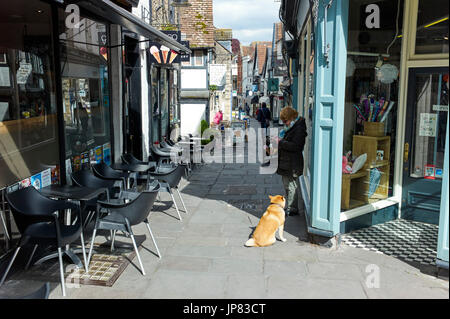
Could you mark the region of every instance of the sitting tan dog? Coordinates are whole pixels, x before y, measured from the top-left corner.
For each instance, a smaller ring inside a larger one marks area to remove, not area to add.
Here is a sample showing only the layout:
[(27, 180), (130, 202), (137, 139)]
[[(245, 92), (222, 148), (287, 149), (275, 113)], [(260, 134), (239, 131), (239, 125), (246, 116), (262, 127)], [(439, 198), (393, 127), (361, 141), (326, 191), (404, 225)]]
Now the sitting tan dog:
[(252, 236), (245, 244), (245, 246), (250, 247), (262, 247), (272, 245), (276, 240), (275, 235), (277, 228), (278, 230), (280, 239), (284, 242), (286, 241), (283, 235), (284, 226), (285, 220), (285, 212), (284, 210), (286, 202), (284, 197), (280, 195), (274, 196), (269, 196), (270, 200), (271, 198), (271, 203), (260, 220)]

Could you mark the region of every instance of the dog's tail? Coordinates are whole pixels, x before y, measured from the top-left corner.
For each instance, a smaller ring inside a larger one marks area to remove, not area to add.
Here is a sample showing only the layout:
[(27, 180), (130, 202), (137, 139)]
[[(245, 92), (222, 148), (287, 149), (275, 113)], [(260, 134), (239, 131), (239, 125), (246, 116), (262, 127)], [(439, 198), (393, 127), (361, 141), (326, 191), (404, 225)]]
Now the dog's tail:
[(253, 247), (257, 246), (255, 242), (254, 238), (250, 238), (245, 244), (245, 246), (249, 247)]

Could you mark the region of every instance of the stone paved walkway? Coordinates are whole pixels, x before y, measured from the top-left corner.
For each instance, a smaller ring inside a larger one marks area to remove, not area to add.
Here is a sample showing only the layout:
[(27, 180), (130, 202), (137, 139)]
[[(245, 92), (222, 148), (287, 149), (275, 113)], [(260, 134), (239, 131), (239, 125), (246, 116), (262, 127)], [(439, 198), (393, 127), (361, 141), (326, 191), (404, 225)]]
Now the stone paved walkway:
[[(136, 257), (112, 287), (84, 286), (68, 289), (68, 298), (184, 298), (354, 298), (449, 298), (449, 281), (424, 274), (420, 270), (395, 258), (342, 245), (335, 250), (307, 243), (303, 216), (288, 217), (285, 228), (286, 244), (278, 240), (273, 246), (262, 248), (248, 248), (243, 246), (269, 202), (268, 195), (284, 194), (279, 175), (259, 175), (259, 164), (214, 164), (203, 166), (195, 170), (190, 180), (182, 182), (182, 194), (189, 213), (181, 212), (183, 220), (179, 222), (175, 209), (170, 207), (170, 196), (162, 192), (161, 199), (149, 219), (162, 255), (161, 260), (156, 256), (154, 247), (143, 224), (134, 228), (135, 235), (145, 234), (147, 238), (140, 252), (147, 274), (143, 277), (137, 267)], [(366, 284), (372, 268), (374, 264), (379, 270), (379, 288), (369, 288)], [(54, 283), (50, 298), (61, 298), (61, 289)], [(15, 286), (32, 284), (9, 281), (6, 285)], [(116, 241), (130, 242), (127, 238), (118, 235)]]

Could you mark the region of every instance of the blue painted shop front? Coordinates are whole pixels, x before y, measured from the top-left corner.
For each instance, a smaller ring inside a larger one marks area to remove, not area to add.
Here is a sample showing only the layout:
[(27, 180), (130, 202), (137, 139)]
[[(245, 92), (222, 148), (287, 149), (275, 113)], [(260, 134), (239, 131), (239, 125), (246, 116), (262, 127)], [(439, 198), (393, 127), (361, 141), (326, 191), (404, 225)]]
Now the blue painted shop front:
[[(311, 114), (309, 135), (310, 140), (305, 147), (305, 171), (300, 180), (309, 233), (329, 237), (393, 220), (406, 217), (406, 207), (410, 216), (414, 216), (415, 211), (407, 200), (402, 200), (406, 191), (406, 178), (402, 172), (406, 166), (413, 168), (408, 176), (414, 177), (415, 184), (433, 179), (433, 183), (439, 185), (438, 197), (439, 231), (437, 264), (448, 267), (448, 213), (449, 209), (448, 186), (448, 76), (443, 88), (447, 87), (444, 102), (427, 102), (433, 109), (428, 109), (417, 100), (417, 116), (414, 120), (420, 122), (424, 115), (443, 120), (437, 126), (436, 139), (445, 140), (445, 149), (430, 151), (429, 157), (434, 158), (435, 173), (431, 178), (426, 171), (432, 160), (420, 162), (419, 156), (421, 143), (428, 147), (426, 143), (418, 142), (424, 135), (409, 124), (406, 117), (406, 102), (412, 93), (408, 91), (408, 73), (412, 72), (405, 62), (408, 57), (407, 35), (411, 25), (404, 22), (408, 20), (407, 12), (420, 5), (417, 0), (410, 3), (399, 1), (383, 1), (379, 3), (381, 10), (393, 12), (387, 19), (404, 27), (391, 30), (396, 39), (377, 53), (365, 50), (366, 37), (374, 33), (354, 31), (364, 23), (355, 26), (355, 15), (364, 13), (360, 5), (356, 7), (357, 0), (346, 0), (338, 1), (321, 0), (311, 1), (308, 15), (298, 13), (298, 32), (300, 40), (312, 38), (310, 52), (299, 44), (299, 55), (303, 51), (309, 53), (314, 68), (306, 77), (313, 84), (310, 89), (311, 105), (307, 102), (308, 92), (303, 104), (301, 95), (297, 108), (301, 114)], [(364, 152), (370, 159), (372, 142), (377, 157), (372, 163), (366, 162), (364, 169), (369, 173), (350, 176), (343, 173), (343, 158), (350, 149), (357, 158)], [(379, 69), (396, 68), (398, 73), (397, 78), (389, 80), (377, 78), (378, 73), (374, 76), (358, 66), (369, 63)], [(364, 188), (366, 183), (370, 189), (374, 172), (382, 172), (375, 191), (365, 190), (374, 196), (359, 203), (355, 188)], [(370, 105), (379, 105), (378, 113), (365, 116), (363, 111), (358, 114), (366, 99)], [(369, 128), (381, 126), (384, 104), (385, 119), (380, 130), (385, 134), (368, 134)], [(369, 88), (373, 87), (373, 80), (379, 86), (374, 95), (369, 96), (369, 91), (364, 87), (366, 78), (376, 78), (367, 80)], [(414, 130), (412, 145), (405, 145), (405, 131)], [(448, 74), (448, 62), (441, 67), (442, 74)], [(447, 111), (437, 110), (435, 105), (447, 105)], [(293, 86), (293, 95), (302, 94), (297, 86)], [(435, 63), (442, 64), (438, 56)], [(414, 163), (419, 163), (414, 173)], [(349, 202), (343, 199), (349, 195)], [(436, 175), (439, 169), (441, 176)]]

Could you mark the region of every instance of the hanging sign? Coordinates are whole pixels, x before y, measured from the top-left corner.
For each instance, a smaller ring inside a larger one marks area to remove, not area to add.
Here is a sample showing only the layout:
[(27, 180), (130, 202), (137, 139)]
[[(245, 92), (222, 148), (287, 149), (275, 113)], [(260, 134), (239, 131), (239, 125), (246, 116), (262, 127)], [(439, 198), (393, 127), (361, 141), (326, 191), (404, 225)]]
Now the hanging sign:
[[(150, 61), (153, 63), (164, 64), (169, 65), (173, 63), (180, 63), (181, 59), (180, 57), (180, 53), (156, 42), (149, 42)], [(177, 42), (181, 43), (181, 31), (162, 31), (163, 33), (172, 38)]]
[(209, 75), (210, 85), (214, 85), (220, 87), (224, 85), (226, 80), (227, 65), (223, 64), (210, 64), (209, 67)]
[(433, 105), (433, 111), (442, 112), (448, 112), (449, 106), (450, 105)]

